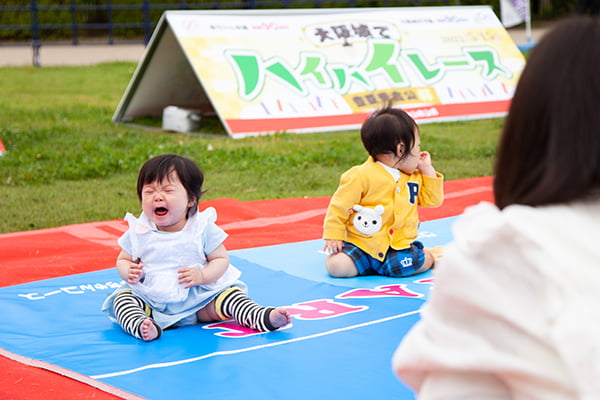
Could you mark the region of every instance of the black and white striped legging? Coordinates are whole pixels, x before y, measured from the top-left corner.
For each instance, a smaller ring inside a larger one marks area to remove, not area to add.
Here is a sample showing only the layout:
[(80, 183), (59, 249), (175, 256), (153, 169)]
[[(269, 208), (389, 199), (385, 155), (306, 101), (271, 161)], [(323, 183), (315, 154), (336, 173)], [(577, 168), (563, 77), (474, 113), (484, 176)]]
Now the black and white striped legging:
[[(141, 326), (144, 321), (152, 316), (152, 311), (150, 307), (138, 297), (129, 291), (118, 293), (114, 301), (114, 310), (118, 321), (123, 330), (129, 334), (139, 339), (142, 339), (141, 332)], [(155, 324), (160, 337), (161, 329)]]
[(217, 313), (222, 320), (233, 318), (241, 326), (262, 332), (271, 331), (278, 329), (270, 323), (270, 313), (275, 309), (272, 307), (265, 307), (261, 306), (246, 296), (242, 290), (236, 287), (231, 287), (218, 295), (215, 304)]
[[(216, 312), (222, 320), (233, 319), (241, 326), (262, 332), (271, 331), (278, 329), (270, 323), (270, 314), (274, 307), (262, 307), (246, 296), (242, 290), (236, 287), (232, 287), (224, 291), (218, 295), (215, 301)], [(125, 332), (141, 340), (141, 326), (144, 321), (149, 318), (152, 320), (152, 311), (150, 307), (138, 297), (128, 290), (117, 295), (114, 301), (114, 306), (115, 314), (120, 325)], [(159, 326), (155, 324), (160, 336), (161, 330)]]

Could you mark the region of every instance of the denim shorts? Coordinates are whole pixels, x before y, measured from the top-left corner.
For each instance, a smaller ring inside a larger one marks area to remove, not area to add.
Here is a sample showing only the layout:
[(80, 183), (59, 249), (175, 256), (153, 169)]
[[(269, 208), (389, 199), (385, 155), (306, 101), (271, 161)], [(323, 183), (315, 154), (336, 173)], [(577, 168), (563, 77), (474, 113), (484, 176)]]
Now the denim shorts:
[(414, 241), (408, 249), (397, 250), (389, 248), (383, 262), (374, 258), (355, 245), (345, 242), (343, 246), (342, 252), (348, 255), (354, 262), (359, 275), (381, 275), (393, 277), (401, 277), (413, 275), (425, 263), (424, 245), (419, 241)]

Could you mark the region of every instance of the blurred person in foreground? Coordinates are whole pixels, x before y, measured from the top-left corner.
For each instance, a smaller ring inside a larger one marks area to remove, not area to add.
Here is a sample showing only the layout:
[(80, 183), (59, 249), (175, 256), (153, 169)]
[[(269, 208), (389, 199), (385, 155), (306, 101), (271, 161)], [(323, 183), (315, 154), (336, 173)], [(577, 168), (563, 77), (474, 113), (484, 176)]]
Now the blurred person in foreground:
[(454, 227), (454, 241), (446, 248), (438, 266), (431, 298), (422, 313), (422, 318), (405, 337), (393, 356), (393, 369), (402, 380), (416, 391), (418, 399), (600, 399), (600, 166), (600, 19), (578, 16), (561, 21), (533, 48), (519, 82), (507, 117), (497, 153), (494, 184), (495, 205), (484, 203), (468, 208)]

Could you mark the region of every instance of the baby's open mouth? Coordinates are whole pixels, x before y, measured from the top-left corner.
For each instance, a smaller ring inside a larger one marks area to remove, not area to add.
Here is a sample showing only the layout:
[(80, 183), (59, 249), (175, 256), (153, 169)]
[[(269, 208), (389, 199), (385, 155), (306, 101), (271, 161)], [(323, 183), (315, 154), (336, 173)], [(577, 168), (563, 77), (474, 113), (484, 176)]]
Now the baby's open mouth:
[(159, 207), (154, 210), (154, 213), (159, 216), (163, 216), (167, 214), (169, 210), (163, 207)]

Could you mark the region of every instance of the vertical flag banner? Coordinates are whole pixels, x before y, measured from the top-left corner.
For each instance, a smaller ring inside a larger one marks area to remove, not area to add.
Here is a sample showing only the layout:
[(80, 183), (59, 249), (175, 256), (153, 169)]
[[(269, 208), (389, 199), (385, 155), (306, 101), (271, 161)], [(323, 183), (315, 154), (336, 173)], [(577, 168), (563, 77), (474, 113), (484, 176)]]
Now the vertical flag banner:
[(527, 6), (525, 1), (521, 0), (500, 0), (501, 20), (504, 26), (508, 28), (518, 25), (522, 23), (526, 20), (527, 16)]
[(166, 105), (173, 105), (216, 112), (230, 136), (235, 137), (281, 132), (329, 131), (358, 128), (372, 111), (392, 99), (419, 122), (442, 121), (496, 117), (505, 115), (526, 60), (489, 6), (457, 6), (448, 7), (373, 8), (355, 9), (207, 11), (169, 11), (164, 14), (113, 118), (116, 123), (159, 114)]

